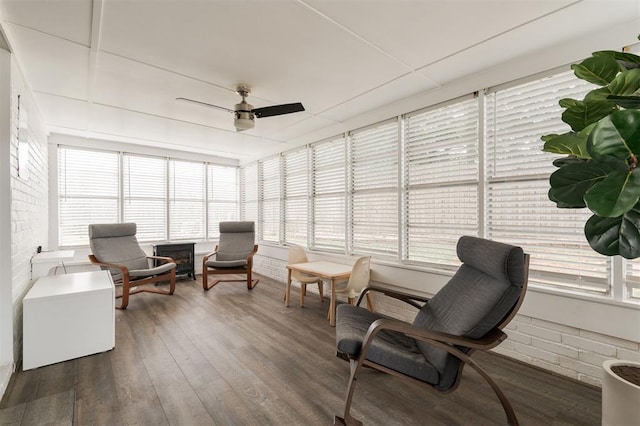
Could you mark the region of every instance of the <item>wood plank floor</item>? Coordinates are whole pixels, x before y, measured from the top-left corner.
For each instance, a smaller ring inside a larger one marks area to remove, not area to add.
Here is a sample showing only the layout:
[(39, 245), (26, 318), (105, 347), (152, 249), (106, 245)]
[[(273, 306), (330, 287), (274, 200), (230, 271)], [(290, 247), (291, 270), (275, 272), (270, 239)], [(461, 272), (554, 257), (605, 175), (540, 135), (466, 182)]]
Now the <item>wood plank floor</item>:
[[(335, 357), (335, 335), (326, 318), (328, 299), (321, 304), (316, 294), (307, 295), (304, 308), (299, 308), (295, 292), (290, 309), (283, 306), (284, 284), (260, 276), (261, 282), (250, 292), (243, 283), (222, 283), (208, 292), (203, 291), (198, 281), (179, 281), (174, 296), (143, 294), (132, 296), (128, 310), (116, 312), (116, 348), (111, 351), (15, 374), (0, 405), (0, 425), (167, 425), (331, 425), (334, 414), (341, 412), (349, 369), (347, 363)], [(374, 371), (364, 371), (356, 388), (352, 413), (369, 425), (493, 425), (506, 423), (503, 411), (487, 384), (471, 369), (466, 369), (459, 390), (443, 395)], [(477, 354), (476, 358), (496, 380), (510, 399), (522, 425), (600, 425), (600, 390), (565, 379), (496, 355)]]

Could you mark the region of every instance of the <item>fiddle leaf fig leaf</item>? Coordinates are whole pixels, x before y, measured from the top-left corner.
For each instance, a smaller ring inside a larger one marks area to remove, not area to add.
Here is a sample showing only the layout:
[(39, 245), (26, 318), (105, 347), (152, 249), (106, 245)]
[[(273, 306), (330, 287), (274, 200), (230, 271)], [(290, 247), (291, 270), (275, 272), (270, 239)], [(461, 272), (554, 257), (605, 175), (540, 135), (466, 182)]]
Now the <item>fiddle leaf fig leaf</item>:
[(640, 109), (640, 96), (637, 95), (633, 96), (624, 96), (610, 95), (606, 98), (623, 108), (630, 109)]
[(568, 164), (581, 163), (583, 163), (589, 161), (589, 160), (582, 158), (580, 158), (574, 155), (568, 155), (570, 156), (555, 159), (553, 162), (553, 165), (559, 168), (564, 166)]
[(602, 101), (594, 101), (588, 102), (576, 101), (573, 105), (566, 108), (562, 115), (562, 119), (565, 123), (569, 124), (574, 131), (579, 131), (583, 129), (587, 126), (596, 122), (605, 117), (616, 110), (615, 104), (608, 100), (604, 100)]
[(620, 255), (628, 259), (634, 259), (640, 256), (640, 206), (636, 205), (625, 214), (617, 217), (602, 217), (595, 215), (590, 218), (586, 223), (584, 229), (586, 237), (591, 247), (598, 253), (609, 256)]
[(584, 195), (584, 200), (587, 206), (592, 212), (601, 217), (615, 217), (623, 215), (630, 210), (637, 204), (640, 197), (640, 169), (633, 169), (632, 171), (622, 170), (616, 170), (610, 173), (607, 177), (591, 186)]
[(622, 95), (631, 96), (639, 92), (640, 88), (640, 67), (635, 69), (627, 70), (618, 74), (607, 86), (611, 92), (612, 95)]
[(576, 133), (570, 132), (559, 135), (552, 134), (552, 135), (543, 136), (542, 140), (545, 141), (543, 151), (552, 153), (572, 155), (581, 158), (587, 159), (591, 158), (587, 148), (587, 140), (590, 133), (595, 125), (591, 125)]
[(609, 51), (601, 51), (593, 52), (593, 56), (609, 56), (615, 59), (618, 63), (622, 70), (637, 68), (640, 68), (640, 57), (634, 54), (625, 52), (612, 51), (608, 50)]
[(617, 111), (602, 119), (595, 125), (591, 131), (587, 140), (587, 149), (592, 158), (599, 159), (609, 156), (621, 159), (630, 159), (632, 155), (637, 156), (640, 154), (640, 110), (629, 109)]
[(548, 194), (550, 200), (556, 202), (557, 206), (561, 208), (580, 208), (587, 207), (584, 198), (586, 192), (597, 183), (603, 180), (617, 168), (611, 163), (596, 163), (592, 161), (565, 164), (550, 176), (550, 183), (551, 187)]
[(600, 55), (587, 58), (579, 64), (575, 64), (571, 67), (574, 71), (575, 75), (579, 78), (600, 86), (604, 86), (610, 83), (616, 76), (620, 70), (620, 67), (616, 59), (609, 55)]
[(591, 90), (585, 97), (584, 100), (585, 102), (598, 101), (607, 100), (610, 95), (611, 97), (611, 90), (606, 86)]

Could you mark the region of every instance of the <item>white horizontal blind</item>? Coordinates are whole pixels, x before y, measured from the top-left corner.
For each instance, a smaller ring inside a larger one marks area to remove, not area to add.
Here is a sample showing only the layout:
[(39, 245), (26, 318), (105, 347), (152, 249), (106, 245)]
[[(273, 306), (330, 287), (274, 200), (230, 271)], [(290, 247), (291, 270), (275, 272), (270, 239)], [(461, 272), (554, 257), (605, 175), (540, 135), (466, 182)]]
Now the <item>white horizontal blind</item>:
[(208, 209), (208, 239), (219, 239), (219, 223), (225, 221), (237, 221), (239, 217), (239, 209), (238, 200), (239, 196), (238, 185), (238, 168), (234, 166), (228, 166), (212, 164), (207, 164), (208, 189), (207, 193)]
[[(240, 169), (240, 185), (241, 219), (244, 221), (253, 221), (259, 228), (258, 213), (258, 163), (253, 163)], [(259, 230), (257, 227), (257, 235), (259, 235)]]
[(280, 243), (281, 195), (281, 178), (280, 155), (260, 162), (261, 177), (260, 182), (261, 187), (260, 196), (261, 240)]
[(167, 158), (123, 154), (123, 222), (133, 222), (137, 224), (137, 241), (162, 241), (167, 239), (167, 224), (166, 217), (167, 195)]
[(570, 129), (560, 120), (561, 110), (557, 103), (561, 98), (570, 97), (580, 100), (591, 87), (568, 72), (488, 94), (486, 98), (487, 132), (487, 234), (489, 238), (522, 246), (531, 255), (530, 280), (534, 282), (559, 287), (577, 288), (604, 293), (609, 291), (610, 259), (598, 254), (590, 248), (584, 236), (583, 227), (590, 214), (587, 209), (559, 209), (547, 198), (549, 175), (556, 169), (551, 161), (559, 156), (541, 152), (543, 144), (539, 136), (551, 133), (562, 133)]
[(311, 168), (311, 185), (312, 209), (310, 213), (312, 224), (309, 245), (311, 249), (345, 252), (346, 204), (346, 141), (343, 137), (317, 143), (311, 146), (312, 163)]
[(307, 246), (307, 240), (308, 189), (309, 175), (308, 148), (305, 148), (286, 153), (283, 157), (284, 205), (284, 240), (286, 243)]
[(119, 182), (120, 170), (118, 153), (63, 147), (58, 148), (58, 173), (59, 215), (58, 242), (61, 247), (88, 245), (88, 225), (96, 223), (119, 223)]
[(171, 159), (169, 163), (169, 236), (171, 240), (203, 240), (205, 236), (205, 163), (175, 160)]
[(398, 229), (399, 207), (398, 200), (399, 188), (398, 181), (399, 135), (398, 122), (394, 120), (371, 127), (350, 133), (350, 199), (351, 205), (350, 224), (351, 234), (350, 239), (352, 252), (358, 254), (398, 256)]
[(446, 106), (405, 117), (405, 180), (406, 184), (405, 213), (405, 260), (432, 263), (441, 266), (458, 266), (459, 262), (456, 253), (456, 241), (463, 235), (478, 235), (478, 178), (479, 174), (478, 139), (478, 103), (476, 99), (469, 99)]

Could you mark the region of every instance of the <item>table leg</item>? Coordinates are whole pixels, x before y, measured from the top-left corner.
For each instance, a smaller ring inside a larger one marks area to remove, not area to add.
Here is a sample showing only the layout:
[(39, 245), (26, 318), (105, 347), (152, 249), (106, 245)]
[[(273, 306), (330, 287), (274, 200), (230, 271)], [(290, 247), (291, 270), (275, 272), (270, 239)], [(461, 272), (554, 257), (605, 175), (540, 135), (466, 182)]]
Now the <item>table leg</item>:
[(286, 287), (285, 294), (285, 306), (289, 308), (290, 298), (291, 278), (291, 269), (288, 269), (288, 274)]
[(331, 281), (330, 307), (329, 316), (329, 320), (330, 326), (334, 327), (335, 325), (336, 307), (336, 296), (335, 292), (336, 288), (336, 282), (335, 278), (332, 278)]

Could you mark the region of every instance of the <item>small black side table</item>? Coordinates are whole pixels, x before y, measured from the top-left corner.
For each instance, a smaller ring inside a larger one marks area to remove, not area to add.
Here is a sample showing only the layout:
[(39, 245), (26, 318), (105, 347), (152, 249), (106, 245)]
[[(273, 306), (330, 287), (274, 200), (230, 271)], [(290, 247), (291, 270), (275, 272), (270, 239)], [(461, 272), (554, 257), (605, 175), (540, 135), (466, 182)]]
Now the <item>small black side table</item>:
[(165, 256), (173, 258), (176, 265), (176, 274), (178, 275), (185, 274), (195, 280), (195, 268), (194, 264), (195, 256), (194, 249), (195, 243), (191, 242), (186, 242), (182, 243), (166, 243), (153, 245), (154, 255), (157, 256)]

